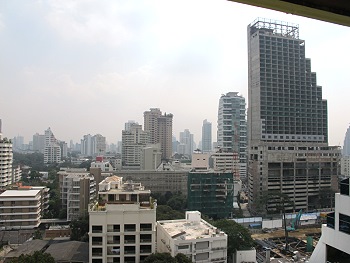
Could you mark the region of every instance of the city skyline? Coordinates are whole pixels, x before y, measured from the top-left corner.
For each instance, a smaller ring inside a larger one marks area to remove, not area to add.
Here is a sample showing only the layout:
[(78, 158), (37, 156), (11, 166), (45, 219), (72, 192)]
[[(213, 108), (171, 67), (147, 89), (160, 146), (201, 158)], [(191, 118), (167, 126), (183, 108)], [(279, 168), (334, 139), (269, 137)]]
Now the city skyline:
[[(44, 3), (40, 2), (24, 4), (18, 1), (0, 3), (0, 35), (3, 40), (0, 44), (0, 66), (3, 73), (0, 77), (0, 117), (3, 121), (3, 135), (10, 138), (21, 134), (28, 143), (36, 132), (40, 134), (50, 126), (59, 140), (79, 142), (84, 134), (102, 134), (110, 144), (120, 141), (124, 124), (130, 119), (142, 124), (143, 112), (154, 107), (173, 114), (173, 135), (178, 136), (179, 132), (189, 128), (197, 143), (201, 137), (202, 120), (206, 119), (213, 124), (213, 142), (216, 140), (218, 98), (228, 92), (238, 92), (247, 99), (247, 66), (246, 26), (258, 16), (300, 24), (300, 38), (307, 38), (306, 58), (312, 58), (312, 69), (317, 73), (317, 83), (323, 87), (324, 96), (328, 102), (329, 145), (342, 145), (349, 120), (338, 118), (349, 110), (346, 100), (347, 96), (344, 83), (348, 83), (346, 62), (350, 55), (345, 50), (350, 39), (349, 28), (324, 22), (226, 1), (185, 1), (181, 2), (140, 1), (136, 4), (127, 1), (90, 3), (78, 2)], [(323, 28), (322, 32), (314, 29)]]

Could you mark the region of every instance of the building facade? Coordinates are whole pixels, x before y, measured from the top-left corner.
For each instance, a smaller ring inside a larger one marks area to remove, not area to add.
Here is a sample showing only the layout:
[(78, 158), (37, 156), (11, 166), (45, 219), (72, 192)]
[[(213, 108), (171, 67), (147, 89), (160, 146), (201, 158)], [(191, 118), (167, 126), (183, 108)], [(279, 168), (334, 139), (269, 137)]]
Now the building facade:
[(12, 183), (12, 176), (13, 172), (12, 169), (13, 157), (12, 144), (11, 140), (2, 137), (1, 130), (0, 132), (0, 189), (4, 188)]
[(246, 107), (245, 98), (236, 92), (230, 92), (221, 96), (219, 102), (218, 117), (218, 121), (217, 142), (222, 152), (235, 153), (239, 153), (239, 161), (241, 168), (240, 168), (242, 177), (246, 178), (247, 166), (247, 130), (246, 111)]
[(34, 190), (7, 190), (0, 194), (0, 229), (4, 230), (23, 229), (32, 229), (39, 226), (41, 221), (41, 213), (43, 208), (41, 190), (38, 189)]
[(179, 133), (180, 142), (179, 140), (180, 143), (178, 147), (178, 153), (183, 154), (189, 156), (191, 156), (194, 150), (194, 135), (190, 133), (191, 132), (187, 129), (183, 130), (185, 131)]
[(238, 179), (240, 178), (243, 180), (245, 178), (240, 175), (240, 169), (241, 167), (239, 163), (239, 154), (237, 153), (230, 153), (218, 151), (218, 152), (212, 154), (211, 157), (213, 161), (213, 167), (214, 171), (229, 172), (233, 173), (234, 178)]
[(168, 192), (178, 193), (179, 192), (186, 196), (187, 196), (187, 190), (188, 170), (180, 169), (175, 169), (173, 165), (167, 164), (161, 164), (156, 171), (145, 170), (135, 171), (119, 171), (115, 172), (116, 175), (124, 178), (131, 181), (139, 182), (147, 189), (154, 193), (166, 194)]
[(159, 166), (161, 162), (161, 157), (162, 155), (160, 143), (156, 143), (158, 144), (148, 144), (144, 147), (141, 150), (141, 170), (153, 170), (155, 171)]
[(151, 108), (150, 111), (144, 111), (144, 130), (149, 132), (150, 136), (150, 143), (152, 144), (161, 143), (162, 159), (166, 160), (170, 159), (172, 155), (172, 127), (173, 115), (164, 113), (163, 115), (159, 108)]
[(44, 153), (45, 147), (45, 135), (41, 135), (37, 133), (33, 135), (33, 151), (40, 152), (40, 153)]
[(327, 105), (327, 101), (322, 98), (322, 88), (316, 84), (316, 73), (311, 71), (311, 61), (305, 57), (305, 41), (299, 38), (299, 25), (277, 21), (273, 21), (259, 18), (248, 26), (248, 125), (249, 129), (248, 134), (249, 165), (248, 169), (249, 191), (249, 202), (251, 209), (255, 209), (263, 195), (273, 191), (285, 194), (293, 201), (293, 207), (289, 207), (290, 211), (301, 209), (305, 211), (316, 209), (320, 205), (316, 200), (323, 200), (322, 196), (324, 192), (330, 193), (332, 189), (337, 188), (336, 181), (340, 172), (338, 167), (340, 148), (328, 146)]
[(122, 263), (133, 262), (138, 263), (143, 261), (146, 257), (155, 252), (156, 233), (156, 205), (151, 199), (149, 190), (145, 190), (140, 183), (124, 182), (121, 177), (113, 176), (107, 178), (99, 184), (98, 197), (99, 201), (90, 205), (89, 210), (89, 255), (90, 263), (109, 263), (118, 262)]
[(201, 218), (201, 213), (197, 211), (186, 211), (186, 219), (157, 221), (157, 253), (170, 253), (173, 257), (180, 253), (184, 254), (193, 262), (208, 263), (210, 262), (227, 263), (227, 235)]
[(202, 151), (205, 153), (210, 153), (212, 150), (212, 123), (207, 121), (207, 119), (206, 118), (203, 122), (202, 129)]
[(84, 169), (72, 169), (58, 172), (60, 189), (62, 208), (67, 210), (67, 221), (77, 219), (88, 212), (88, 204), (95, 198), (96, 192), (96, 185), (93, 174), (92, 175)]
[(130, 169), (139, 170), (141, 166), (141, 158), (142, 150), (150, 140), (150, 136), (148, 131), (142, 131), (142, 125), (132, 124), (128, 130), (122, 130), (122, 165), (123, 169)]
[(206, 215), (214, 219), (227, 218), (231, 218), (232, 216), (234, 197), (234, 181), (233, 174), (225, 172), (203, 171), (198, 172), (193, 171), (188, 174), (188, 190), (187, 194), (188, 210), (197, 210)]
[(62, 159), (62, 151), (58, 141), (55, 137), (49, 126), (49, 128), (46, 130), (45, 131), (45, 141), (44, 158), (44, 162), (45, 164), (56, 163), (60, 163)]

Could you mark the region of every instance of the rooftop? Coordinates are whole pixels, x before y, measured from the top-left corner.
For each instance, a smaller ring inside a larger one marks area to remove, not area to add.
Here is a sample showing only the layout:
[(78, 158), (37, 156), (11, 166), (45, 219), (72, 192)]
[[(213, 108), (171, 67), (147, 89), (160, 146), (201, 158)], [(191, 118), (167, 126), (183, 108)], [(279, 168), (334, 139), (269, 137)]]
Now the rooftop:
[[(200, 213), (197, 211), (191, 211), (186, 213), (187, 219), (158, 221), (158, 224), (160, 224), (166, 232), (170, 235), (172, 239), (179, 240), (189, 240), (203, 238), (209, 238), (217, 236), (226, 236), (226, 234), (202, 219), (200, 219)], [(192, 213), (195, 217), (189, 216), (188, 218), (188, 213)]]
[(0, 197), (22, 197), (35, 196), (41, 191), (39, 190), (7, 190), (1, 194), (0, 193)]

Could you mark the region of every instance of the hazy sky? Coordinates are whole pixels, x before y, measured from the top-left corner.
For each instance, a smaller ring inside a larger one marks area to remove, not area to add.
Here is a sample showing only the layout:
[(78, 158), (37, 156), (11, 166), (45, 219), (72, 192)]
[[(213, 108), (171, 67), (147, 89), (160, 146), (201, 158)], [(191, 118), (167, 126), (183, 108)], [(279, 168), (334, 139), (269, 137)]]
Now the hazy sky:
[(329, 125), (329, 144), (342, 145), (345, 132), (350, 122), (350, 84), (349, 60), (350, 28), (269, 10), (221, 0), (196, 0), (170, 1), (164, 0), (126, 1), (52, 1), (0, 0), (0, 116), (2, 120), (4, 136), (11, 137), (22, 135), (27, 143), (35, 132), (42, 133), (50, 126), (57, 139), (80, 141), (83, 135), (99, 133), (107, 137), (109, 144), (121, 139), (121, 132), (127, 120), (134, 120), (143, 125), (143, 112), (152, 107), (160, 108), (164, 112), (173, 113), (173, 133), (178, 138), (180, 132), (187, 128), (194, 134), (197, 144), (201, 137), (202, 120), (207, 119), (213, 124), (214, 141), (216, 136), (218, 102), (221, 94), (234, 90), (247, 97), (247, 26), (258, 17), (280, 20), (300, 24), (300, 38), (306, 40), (306, 56), (311, 58), (312, 71), (317, 72), (317, 84), (323, 87), (323, 98), (328, 99)]

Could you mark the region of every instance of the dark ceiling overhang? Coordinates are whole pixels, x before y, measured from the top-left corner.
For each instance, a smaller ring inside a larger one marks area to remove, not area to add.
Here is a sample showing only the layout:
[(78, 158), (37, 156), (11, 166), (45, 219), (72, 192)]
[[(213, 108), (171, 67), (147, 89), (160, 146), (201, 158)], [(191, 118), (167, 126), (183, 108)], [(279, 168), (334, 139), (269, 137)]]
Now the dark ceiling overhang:
[(279, 11), (291, 14), (312, 18), (324, 21), (338, 24), (346, 26), (350, 26), (350, 0), (285, 0), (227, 0), (230, 1), (237, 2), (270, 9)]

